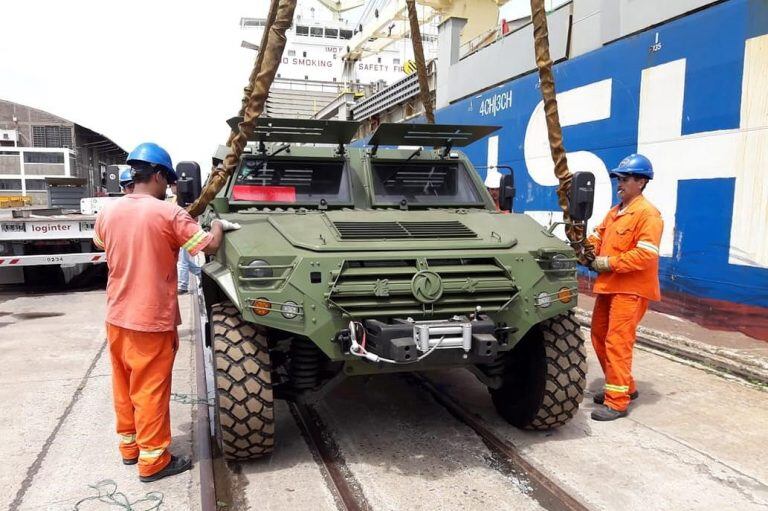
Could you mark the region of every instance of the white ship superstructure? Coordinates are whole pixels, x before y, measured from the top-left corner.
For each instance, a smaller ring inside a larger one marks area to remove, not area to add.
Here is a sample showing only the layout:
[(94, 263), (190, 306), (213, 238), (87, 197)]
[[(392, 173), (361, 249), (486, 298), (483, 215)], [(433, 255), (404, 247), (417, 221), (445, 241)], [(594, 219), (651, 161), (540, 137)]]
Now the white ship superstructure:
[[(375, 5), (383, 9), (388, 2), (373, 2), (342, 12), (335, 12), (319, 0), (298, 0), (293, 26), (287, 32), (287, 42), (275, 87), (296, 88), (296, 82), (305, 82), (310, 90), (319, 90), (319, 85), (312, 82), (329, 83), (344, 83), (365, 85), (383, 82), (390, 84), (402, 78), (412, 71), (407, 63), (414, 58), (410, 38), (395, 39), (385, 48), (372, 55), (365, 55), (355, 62), (353, 72), (344, 77), (344, 65), (342, 57), (347, 51), (354, 36), (370, 23), (378, 19), (380, 10)], [(426, 61), (437, 57), (437, 20), (433, 17), (421, 29)], [(249, 41), (259, 42), (266, 21), (262, 18), (241, 18), (241, 29), (252, 31), (247, 37)], [(392, 20), (385, 30), (394, 33), (407, 32), (408, 19)], [(430, 19), (425, 13), (431, 9), (419, 5), (420, 19)]]

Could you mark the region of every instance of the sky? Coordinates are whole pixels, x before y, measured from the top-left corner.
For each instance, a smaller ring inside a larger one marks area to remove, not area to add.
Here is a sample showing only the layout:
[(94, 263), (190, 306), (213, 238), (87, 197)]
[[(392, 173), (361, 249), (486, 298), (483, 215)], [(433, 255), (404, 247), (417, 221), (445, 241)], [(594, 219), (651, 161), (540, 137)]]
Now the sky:
[(167, 148), (175, 162), (185, 160), (208, 162), (218, 144), (226, 141), (228, 129), (224, 121), (238, 112), (243, 87), (247, 82), (256, 53), (239, 45), (250, 34), (239, 27), (240, 16), (264, 16), (268, 6), (267, 0), (229, 0), (218, 2), (163, 0), (100, 1), (92, 0), (26, 0), (5, 5), (0, 23), (0, 98), (45, 110), (104, 134), (129, 151), (140, 142), (153, 141)]
[[(255, 58), (255, 52), (241, 47), (241, 41), (255, 33), (239, 29), (240, 17), (265, 17), (269, 0), (180, 1), (176, 0), (23, 0), (4, 4), (0, 24), (0, 98), (47, 111), (103, 134), (128, 151), (141, 142), (153, 141), (168, 149), (174, 161), (197, 160), (205, 168), (218, 144), (225, 142), (229, 131), (224, 121), (238, 112), (241, 96)], [(503, 9), (503, 16), (514, 17), (527, 10), (528, 0), (512, 0)]]

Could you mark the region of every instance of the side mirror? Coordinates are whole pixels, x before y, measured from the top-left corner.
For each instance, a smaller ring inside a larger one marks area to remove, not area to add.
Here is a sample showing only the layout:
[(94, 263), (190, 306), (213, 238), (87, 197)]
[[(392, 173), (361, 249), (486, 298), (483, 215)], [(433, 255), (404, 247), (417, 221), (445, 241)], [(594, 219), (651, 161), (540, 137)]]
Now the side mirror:
[(581, 222), (588, 220), (592, 216), (593, 210), (595, 183), (595, 176), (590, 172), (575, 172), (572, 177), (569, 198), (569, 214), (573, 220)]
[(182, 161), (177, 164), (176, 168), (176, 172), (179, 178), (177, 182), (177, 202), (181, 207), (185, 207), (193, 202), (201, 194), (201, 171), (198, 163), (191, 161)]
[(194, 190), (194, 184), (192, 180), (188, 178), (180, 178), (176, 184), (177, 188), (176, 189), (177, 202), (180, 207), (185, 207), (190, 204), (193, 203), (196, 197)]
[(510, 174), (504, 174), (501, 178), (499, 193), (499, 205), (501, 210), (506, 211), (513, 211), (513, 202), (516, 192), (514, 184), (514, 176), (511, 172)]
[(120, 167), (117, 165), (109, 165), (106, 167), (106, 171), (104, 175), (105, 186), (108, 194), (117, 196), (121, 194), (119, 182)]

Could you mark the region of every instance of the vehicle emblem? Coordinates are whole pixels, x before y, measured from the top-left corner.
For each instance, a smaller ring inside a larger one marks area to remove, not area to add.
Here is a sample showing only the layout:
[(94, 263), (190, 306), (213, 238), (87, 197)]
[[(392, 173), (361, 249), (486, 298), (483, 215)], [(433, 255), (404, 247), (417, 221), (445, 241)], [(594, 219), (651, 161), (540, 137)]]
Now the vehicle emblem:
[(442, 278), (435, 272), (427, 270), (421, 270), (414, 275), (411, 282), (411, 290), (414, 296), (419, 302), (426, 303), (434, 303), (442, 296), (443, 290)]
[(376, 283), (374, 286), (374, 295), (378, 297), (387, 297), (390, 295), (389, 284), (389, 279), (377, 279)]

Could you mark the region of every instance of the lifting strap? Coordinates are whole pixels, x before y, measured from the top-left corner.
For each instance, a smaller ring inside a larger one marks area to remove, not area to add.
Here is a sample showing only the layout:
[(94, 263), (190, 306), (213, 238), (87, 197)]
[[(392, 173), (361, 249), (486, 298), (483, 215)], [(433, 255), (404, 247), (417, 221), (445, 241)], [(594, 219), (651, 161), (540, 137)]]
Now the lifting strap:
[(240, 114), (244, 119), (238, 126), (237, 130), (232, 130), (227, 145), (230, 150), (220, 168), (213, 168), (203, 191), (198, 199), (186, 209), (194, 217), (199, 216), (225, 185), (229, 177), (233, 175), (239, 164), (240, 158), (249, 138), (252, 136), (256, 119), (262, 114), (268, 93), (275, 77), (286, 43), (285, 31), (291, 26), (296, 5), (296, 0), (272, 0), (260, 48), (248, 84), (245, 88)]
[(548, 28), (544, 0), (530, 0), (534, 33), (534, 39), (536, 62), (539, 74), (541, 94), (543, 99), (551, 156), (554, 163), (554, 172), (559, 181), (557, 192), (559, 205), (563, 213), (563, 220), (566, 224), (566, 234), (568, 239), (582, 262), (591, 262), (595, 259), (594, 248), (585, 239), (583, 226), (573, 224), (570, 217), (568, 207), (568, 198), (572, 176), (568, 168), (566, 153), (563, 144), (562, 129), (560, 123), (549, 47)]
[(435, 120), (427, 76), (427, 72), (422, 42), (416, 8), (415, 0), (406, 0), (409, 20), (411, 37), (418, 78), (420, 93), (420, 99), (423, 105), (427, 122), (429, 124), (434, 124)]

